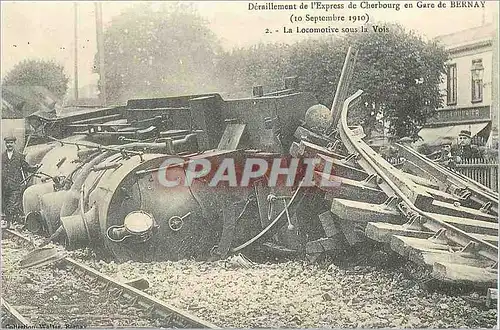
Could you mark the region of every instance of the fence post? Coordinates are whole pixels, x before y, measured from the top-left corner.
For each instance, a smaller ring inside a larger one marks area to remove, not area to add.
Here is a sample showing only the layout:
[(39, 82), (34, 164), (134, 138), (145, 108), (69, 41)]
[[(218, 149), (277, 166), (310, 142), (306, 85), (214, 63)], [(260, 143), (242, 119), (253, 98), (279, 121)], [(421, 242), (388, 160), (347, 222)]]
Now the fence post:
[(499, 163), (497, 158), (491, 157), (482, 157), (480, 158), (464, 158), (459, 162), (457, 164), (456, 168), (458, 172), (486, 186), (495, 191), (498, 191), (499, 186), (498, 181), (498, 169)]

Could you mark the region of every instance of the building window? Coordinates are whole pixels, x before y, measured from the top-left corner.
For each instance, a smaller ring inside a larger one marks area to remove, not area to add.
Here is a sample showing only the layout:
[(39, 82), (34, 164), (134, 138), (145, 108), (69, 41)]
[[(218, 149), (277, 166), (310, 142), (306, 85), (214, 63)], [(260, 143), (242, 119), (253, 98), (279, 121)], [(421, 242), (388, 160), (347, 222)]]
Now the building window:
[(471, 76), (472, 77), (471, 84), (471, 89), (472, 93), (471, 98), (472, 103), (482, 102), (483, 98), (483, 82), (484, 68), (481, 59), (477, 59), (472, 61)]
[(457, 102), (457, 69), (456, 64), (449, 64), (447, 67), (447, 104), (450, 105), (455, 105)]

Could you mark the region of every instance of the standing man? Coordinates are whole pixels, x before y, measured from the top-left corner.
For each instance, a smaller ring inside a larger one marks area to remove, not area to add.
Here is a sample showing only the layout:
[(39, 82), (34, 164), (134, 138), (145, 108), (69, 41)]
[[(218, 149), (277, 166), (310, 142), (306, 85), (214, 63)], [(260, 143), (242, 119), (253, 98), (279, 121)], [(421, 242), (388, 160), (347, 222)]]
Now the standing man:
[(462, 130), (458, 137), (458, 145), (457, 156), (459, 156), (461, 160), (465, 159), (478, 158), (482, 158), (483, 154), (482, 150), (476, 145), (472, 145), (471, 132), (467, 130)]
[(22, 216), (21, 200), (23, 189), (24, 181), (26, 178), (27, 172), (35, 172), (38, 168), (30, 165), (25, 161), (25, 156), (16, 150), (15, 147), (16, 137), (12, 136), (8, 136), (4, 138), (6, 150), (2, 155), (2, 209), (5, 216), (5, 224), (2, 220), (2, 227), (9, 227), (11, 222)]

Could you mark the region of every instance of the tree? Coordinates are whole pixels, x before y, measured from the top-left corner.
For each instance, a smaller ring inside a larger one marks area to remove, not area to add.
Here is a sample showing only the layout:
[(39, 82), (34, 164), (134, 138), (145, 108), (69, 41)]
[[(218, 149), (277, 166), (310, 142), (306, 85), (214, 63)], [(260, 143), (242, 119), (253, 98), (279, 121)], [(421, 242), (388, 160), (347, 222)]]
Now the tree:
[(69, 78), (65, 75), (63, 66), (53, 61), (35, 60), (24, 60), (16, 65), (12, 70), (8, 72), (3, 81), (4, 85), (38, 86), (44, 86), (51, 92), (58, 97), (62, 99), (66, 93), (68, 86)]
[(261, 85), (266, 89), (265, 92), (272, 91), (282, 87), (285, 75), (285, 68), (289, 67), (289, 46), (285, 44), (263, 44), (261, 43), (248, 48), (238, 48), (220, 55), (219, 57), (217, 73), (217, 80), (220, 84), (220, 90), (237, 94), (250, 94), (252, 86)]
[(301, 90), (315, 94), (321, 104), (331, 106), (348, 46), (353, 46), (359, 50), (354, 75), (350, 85), (350, 94), (354, 93), (358, 88), (363, 90), (363, 106), (354, 117), (363, 124), (368, 134), (377, 124), (376, 117), (382, 115), (389, 125), (389, 133), (396, 137), (415, 136), (420, 128), (436, 111), (442, 104), (439, 85), (445, 72), (446, 51), (433, 42), (427, 42), (413, 32), (407, 31), (399, 25), (386, 24), (389, 32), (375, 32), (368, 26), (368, 32), (347, 35), (343, 37), (305, 40), (292, 45), (268, 45), (255, 48), (242, 49), (225, 56), (231, 59), (220, 62), (221, 66), (218, 71), (227, 73), (226, 80), (232, 82), (236, 88), (247, 88), (256, 77), (260, 77), (261, 84), (274, 86), (278, 77), (293, 75), (299, 76)]
[[(105, 68), (107, 99), (112, 103), (122, 102), (134, 97), (159, 97), (173, 94), (196, 93), (211, 91), (217, 86), (214, 82), (216, 56), (220, 51), (219, 43), (204, 21), (191, 9), (182, 5), (141, 3), (124, 12), (112, 20), (111, 25), (104, 31)], [(97, 73), (99, 69), (98, 54), (96, 54), (94, 68)]]
[(412, 31), (406, 31), (401, 25), (391, 24), (386, 26), (390, 31), (385, 33), (375, 32), (368, 27), (371, 32), (350, 36), (344, 40), (344, 50), (350, 45), (355, 46), (359, 51), (356, 68), (351, 89), (361, 89), (365, 92), (363, 97), (368, 110), (372, 116), (381, 115), (389, 124), (389, 134), (395, 137), (411, 136), (415, 137), (428, 118), (432, 117), (436, 113), (436, 109), (442, 106), (443, 99), (439, 89), (445, 72), (445, 63), (448, 58), (448, 53), (434, 42), (426, 42), (418, 35)]

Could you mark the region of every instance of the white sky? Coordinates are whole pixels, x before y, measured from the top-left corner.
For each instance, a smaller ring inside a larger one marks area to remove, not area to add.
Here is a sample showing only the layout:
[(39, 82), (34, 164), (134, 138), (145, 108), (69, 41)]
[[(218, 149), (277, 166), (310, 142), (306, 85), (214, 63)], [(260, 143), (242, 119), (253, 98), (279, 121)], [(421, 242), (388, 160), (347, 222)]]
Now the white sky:
[[(261, 42), (273, 42), (278, 41), (291, 43), (304, 38), (318, 36), (303, 34), (283, 34), (283, 27), (309, 27), (344, 26), (348, 24), (331, 22), (318, 24), (303, 22), (299, 25), (290, 23), (290, 15), (331, 15), (368, 14), (371, 21), (398, 22), (406, 27), (417, 31), (429, 38), (481, 25), (484, 19), (486, 23), (492, 22), (494, 17), (498, 14), (498, 1), (485, 1), (486, 9), (462, 8), (432, 9), (403, 9), (396, 11), (392, 9), (340, 10), (329, 10), (265, 11), (249, 10), (249, 3), (257, 3), (244, 1), (200, 1), (191, 3), (208, 22), (211, 29), (217, 35), (225, 49), (241, 46), (248, 46)], [(68, 1), (18, 2), (9, 2), (1, 1), (1, 62), (2, 76), (20, 61), (30, 58), (52, 59), (64, 65), (66, 73), (73, 79), (74, 48), (74, 18), (73, 3)], [(78, 14), (79, 51), (78, 55), (79, 77), (79, 85), (83, 86), (98, 79), (90, 73), (96, 51), (95, 32), (94, 2), (78, 2)], [(108, 1), (102, 3), (104, 26), (124, 9), (134, 4), (133, 2)], [(301, 1), (274, 1), (275, 4), (295, 3), (300, 6)], [(343, 3), (347, 7), (348, 1), (324, 1), (325, 4)], [(265, 27), (274, 32), (277, 28), (279, 33), (265, 34)], [(425, 3), (437, 5), (439, 1), (425, 1)], [(408, 1), (416, 7), (418, 1)], [(257, 4), (264, 4), (271, 1), (261, 1)], [(443, 1), (449, 7), (451, 1)], [(352, 1), (359, 6), (361, 1)], [(388, 4), (397, 1), (383, 1)], [(379, 1), (368, 1), (373, 4)], [(303, 2), (310, 5), (310, 1)]]

